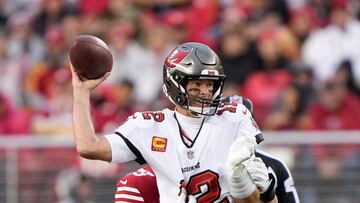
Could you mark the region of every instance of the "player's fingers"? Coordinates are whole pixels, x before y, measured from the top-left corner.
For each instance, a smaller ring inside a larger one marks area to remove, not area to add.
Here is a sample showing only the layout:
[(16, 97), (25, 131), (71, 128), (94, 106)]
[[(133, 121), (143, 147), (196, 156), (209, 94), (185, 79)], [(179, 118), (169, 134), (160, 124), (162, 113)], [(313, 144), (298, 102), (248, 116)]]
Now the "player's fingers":
[(82, 80), (81, 79), (79, 75), (72, 69), (71, 68), (72, 76), (72, 80), (73, 84), (80, 83), (81, 83)]
[(68, 60), (70, 67), (71, 72), (74, 73), (75, 71), (74, 72), (74, 67), (72, 63), (71, 62), (70, 58), (68, 55)]
[(105, 73), (103, 76), (102, 76), (99, 78), (95, 80), (94, 79), (94, 84), (95, 82), (97, 86), (98, 85), (108, 78), (110, 76), (110, 72)]
[(111, 72), (107, 72), (103, 75), (105, 76), (102, 76), (103, 81), (102, 79), (103, 82), (105, 80), (110, 76)]
[(89, 80), (85, 81), (87, 87), (92, 90), (93, 89), (97, 87), (99, 85), (110, 76), (110, 72), (105, 73), (104, 75), (97, 79), (93, 80)]
[[(71, 62), (72, 61), (68, 60), (69, 62), (70, 69), (72, 74), (72, 79), (73, 83), (81, 82), (81, 78), (80, 77), (75, 71), (74, 67)], [(68, 58), (69, 60), (69, 57)]]

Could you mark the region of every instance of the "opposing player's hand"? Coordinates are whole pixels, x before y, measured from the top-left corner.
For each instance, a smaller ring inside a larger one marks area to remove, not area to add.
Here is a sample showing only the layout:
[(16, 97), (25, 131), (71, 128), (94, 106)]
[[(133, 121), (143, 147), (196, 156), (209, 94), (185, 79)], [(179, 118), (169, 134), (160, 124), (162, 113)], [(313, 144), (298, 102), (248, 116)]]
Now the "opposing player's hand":
[(73, 65), (69, 62), (70, 63), (70, 67), (72, 75), (72, 82), (73, 88), (80, 89), (84, 89), (90, 91), (94, 89), (96, 87), (108, 77), (110, 76), (110, 72), (108, 72), (98, 79), (90, 80), (85, 80), (81, 78), (80, 77), (75, 71)]

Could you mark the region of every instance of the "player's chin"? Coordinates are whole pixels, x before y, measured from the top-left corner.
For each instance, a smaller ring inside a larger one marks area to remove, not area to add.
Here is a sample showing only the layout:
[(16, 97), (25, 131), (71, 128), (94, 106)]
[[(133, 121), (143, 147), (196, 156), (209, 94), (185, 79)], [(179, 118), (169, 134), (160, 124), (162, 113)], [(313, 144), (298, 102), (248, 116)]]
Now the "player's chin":
[(195, 102), (193, 102), (189, 104), (189, 106), (197, 108), (207, 108), (211, 106), (211, 104), (209, 103)]
[(194, 98), (190, 99), (190, 103), (189, 101), (190, 106), (197, 107), (209, 107), (211, 105), (209, 101), (210, 99), (211, 98), (207, 98), (197, 97), (198, 98)]

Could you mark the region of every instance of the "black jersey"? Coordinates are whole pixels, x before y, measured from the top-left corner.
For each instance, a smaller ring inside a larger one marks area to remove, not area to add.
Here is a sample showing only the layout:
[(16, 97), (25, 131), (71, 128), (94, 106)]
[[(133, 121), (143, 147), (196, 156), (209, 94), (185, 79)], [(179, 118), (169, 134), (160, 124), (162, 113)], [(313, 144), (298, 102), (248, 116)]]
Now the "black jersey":
[(256, 157), (260, 157), (268, 168), (269, 173), (272, 173), (275, 178), (275, 192), (279, 203), (298, 203), (300, 202), (298, 196), (291, 173), (290, 172), (286, 165), (281, 161), (273, 156), (265, 152), (258, 150), (256, 150), (256, 154), (255, 152)]

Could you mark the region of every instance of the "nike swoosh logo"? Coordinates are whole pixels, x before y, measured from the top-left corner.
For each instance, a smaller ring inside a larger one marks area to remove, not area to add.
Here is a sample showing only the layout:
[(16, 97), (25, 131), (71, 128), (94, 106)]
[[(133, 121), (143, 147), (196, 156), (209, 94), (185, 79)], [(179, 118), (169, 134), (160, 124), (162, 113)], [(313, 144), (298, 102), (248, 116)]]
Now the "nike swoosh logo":
[(127, 183), (127, 178), (125, 181), (121, 180), (120, 181), (121, 184), (126, 185)]
[(247, 112), (247, 109), (243, 110), (242, 111), (242, 112), (245, 116)]

